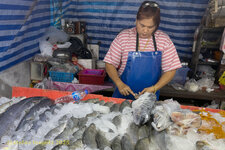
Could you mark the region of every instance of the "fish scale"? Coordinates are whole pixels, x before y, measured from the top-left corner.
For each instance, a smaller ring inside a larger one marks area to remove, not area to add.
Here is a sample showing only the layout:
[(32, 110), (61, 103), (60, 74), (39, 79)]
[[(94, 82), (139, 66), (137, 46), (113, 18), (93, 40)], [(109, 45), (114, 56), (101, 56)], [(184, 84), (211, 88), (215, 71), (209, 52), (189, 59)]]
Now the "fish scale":
[(11, 136), (15, 131), (21, 119), (25, 116), (24, 111), (29, 111), (32, 107), (43, 99), (43, 97), (30, 97), (32, 98), (27, 98), (9, 107), (5, 112), (0, 115), (0, 120), (1, 124), (0, 129), (0, 138), (2, 138), (4, 136)]

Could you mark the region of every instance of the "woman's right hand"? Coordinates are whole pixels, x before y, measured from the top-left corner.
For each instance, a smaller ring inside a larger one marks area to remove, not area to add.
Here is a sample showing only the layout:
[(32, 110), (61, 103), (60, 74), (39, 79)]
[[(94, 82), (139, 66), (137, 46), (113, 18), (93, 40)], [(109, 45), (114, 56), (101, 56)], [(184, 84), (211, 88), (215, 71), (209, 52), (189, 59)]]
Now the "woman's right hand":
[(134, 92), (130, 89), (130, 87), (121, 81), (121, 82), (117, 84), (117, 87), (119, 91), (122, 95), (127, 96), (131, 94), (134, 96), (135, 96)]

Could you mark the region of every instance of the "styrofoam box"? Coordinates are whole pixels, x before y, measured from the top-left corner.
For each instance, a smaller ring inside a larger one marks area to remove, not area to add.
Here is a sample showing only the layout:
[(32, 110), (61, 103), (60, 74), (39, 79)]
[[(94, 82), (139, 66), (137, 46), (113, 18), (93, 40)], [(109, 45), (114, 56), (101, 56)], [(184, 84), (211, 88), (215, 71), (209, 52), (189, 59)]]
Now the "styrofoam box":
[(96, 59), (94, 58), (92, 59), (78, 59), (78, 63), (82, 65), (84, 68), (89, 69), (95, 69), (96, 67)]

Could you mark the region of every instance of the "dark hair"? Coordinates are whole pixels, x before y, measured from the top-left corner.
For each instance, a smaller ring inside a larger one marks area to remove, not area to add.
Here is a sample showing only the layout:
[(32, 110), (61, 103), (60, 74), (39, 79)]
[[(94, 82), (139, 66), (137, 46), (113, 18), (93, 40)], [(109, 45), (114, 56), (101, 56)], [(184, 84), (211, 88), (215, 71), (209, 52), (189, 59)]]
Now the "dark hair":
[(144, 1), (139, 8), (136, 19), (139, 20), (152, 18), (153, 16), (153, 20), (156, 25), (156, 29), (158, 28), (160, 21), (160, 10), (159, 6), (156, 2), (150, 1)]

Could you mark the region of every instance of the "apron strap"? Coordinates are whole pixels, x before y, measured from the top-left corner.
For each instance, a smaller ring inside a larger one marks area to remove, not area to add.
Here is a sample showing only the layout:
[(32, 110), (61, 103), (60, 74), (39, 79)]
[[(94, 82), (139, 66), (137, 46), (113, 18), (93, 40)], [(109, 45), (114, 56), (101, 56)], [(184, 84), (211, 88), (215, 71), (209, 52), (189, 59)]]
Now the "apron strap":
[[(139, 36), (137, 31), (136, 42), (136, 52), (138, 52), (139, 42)], [(155, 38), (155, 37), (154, 33), (152, 36), (153, 38), (153, 42), (155, 51), (157, 51), (157, 46)]]
[(155, 35), (153, 33), (152, 38), (153, 36), (153, 42), (155, 51), (157, 51), (157, 43), (156, 45)]

